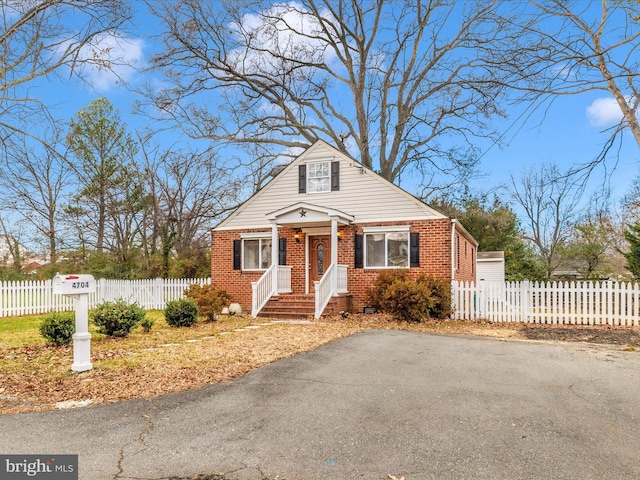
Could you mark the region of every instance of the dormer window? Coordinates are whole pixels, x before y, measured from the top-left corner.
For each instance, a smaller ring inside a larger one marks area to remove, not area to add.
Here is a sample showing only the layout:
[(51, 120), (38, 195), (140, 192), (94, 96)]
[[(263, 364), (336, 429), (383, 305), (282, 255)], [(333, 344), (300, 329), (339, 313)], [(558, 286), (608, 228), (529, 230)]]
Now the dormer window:
[(321, 163), (312, 163), (307, 165), (307, 193), (317, 193), (330, 191), (330, 162), (323, 162)]
[(339, 180), (339, 161), (327, 161), (323, 162), (313, 162), (299, 165), (299, 193), (306, 193), (310, 194), (317, 193), (321, 193), (339, 190), (340, 183)]

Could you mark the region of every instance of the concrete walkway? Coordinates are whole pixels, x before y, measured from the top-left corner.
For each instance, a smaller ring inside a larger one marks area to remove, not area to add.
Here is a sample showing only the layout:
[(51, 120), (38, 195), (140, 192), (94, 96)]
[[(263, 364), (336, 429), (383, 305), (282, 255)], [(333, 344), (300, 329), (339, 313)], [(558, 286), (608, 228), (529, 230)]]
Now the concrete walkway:
[(627, 479), (640, 477), (640, 354), (584, 344), (551, 344), (382, 330), (361, 332), (309, 352), (272, 364), (234, 381), (162, 397), (60, 411), (0, 416), (0, 454), (54, 453), (79, 455), (80, 479), (151, 479), (202, 478), (235, 480), (356, 479), (429, 479), (500, 478)]

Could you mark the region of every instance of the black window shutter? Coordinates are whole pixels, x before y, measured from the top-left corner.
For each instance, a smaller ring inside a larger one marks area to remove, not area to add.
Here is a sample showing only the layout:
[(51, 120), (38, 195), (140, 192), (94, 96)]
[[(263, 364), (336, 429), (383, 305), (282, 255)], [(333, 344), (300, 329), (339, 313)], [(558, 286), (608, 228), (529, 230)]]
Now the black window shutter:
[(410, 235), (410, 267), (417, 267), (420, 265), (419, 258), (420, 249), (419, 246), (419, 232), (411, 232)]
[(234, 240), (233, 243), (233, 269), (236, 270), (240, 270), (241, 268), (241, 240)]
[(363, 235), (355, 234), (355, 257), (354, 268), (363, 268)]
[(339, 168), (340, 164), (339, 161), (333, 161), (331, 164), (331, 191), (338, 191), (339, 189)]
[(279, 265), (286, 265), (286, 238), (279, 238)]
[(299, 193), (306, 193), (306, 165), (302, 164), (300, 165), (299, 166)]

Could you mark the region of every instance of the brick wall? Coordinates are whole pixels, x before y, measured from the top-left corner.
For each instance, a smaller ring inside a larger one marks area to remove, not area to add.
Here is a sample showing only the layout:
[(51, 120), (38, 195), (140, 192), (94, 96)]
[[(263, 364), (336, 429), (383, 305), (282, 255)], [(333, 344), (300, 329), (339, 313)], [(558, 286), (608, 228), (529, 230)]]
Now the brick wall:
[[(244, 272), (240, 270), (233, 270), (233, 240), (241, 239), (240, 231), (212, 231), (212, 281), (215, 286), (226, 290), (232, 297), (234, 301), (240, 303), (245, 311), (251, 311), (251, 282), (256, 281), (262, 276), (263, 272)], [(414, 278), (422, 274), (450, 280), (452, 271), (451, 254), (451, 219), (444, 219), (402, 222), (402, 225), (410, 225), (410, 232), (420, 232), (420, 267), (409, 269), (409, 274)], [(340, 226), (340, 239), (338, 243), (338, 264), (348, 265), (348, 288), (353, 297), (353, 311), (361, 311), (367, 302), (367, 290), (372, 282), (383, 269), (355, 268), (354, 242), (356, 234), (363, 234), (362, 226), (394, 226), (393, 222), (360, 225)], [(287, 238), (287, 265), (292, 265), (292, 290), (296, 293), (305, 293), (305, 241), (304, 234), (300, 233), (300, 243), (296, 242), (293, 228), (279, 227), (279, 237)], [(455, 274), (455, 278), (461, 280), (475, 280), (475, 248), (464, 235), (460, 235), (459, 247), (460, 251), (458, 270)]]
[[(420, 266), (408, 269), (409, 274), (413, 279), (423, 274), (439, 278), (451, 279), (451, 221), (446, 219), (403, 222), (402, 225), (410, 224), (410, 231), (420, 233)], [(387, 222), (353, 226), (350, 230), (350, 239), (346, 242), (350, 251), (344, 252), (344, 256), (339, 257), (339, 262), (349, 265), (348, 276), (348, 284), (349, 292), (353, 294), (353, 311), (360, 312), (367, 303), (367, 293), (371, 284), (384, 269), (376, 269), (366, 268), (358, 269), (354, 268), (354, 243), (355, 234), (363, 234), (363, 227), (386, 226), (393, 226), (394, 222)]]
[(475, 282), (476, 278), (476, 260), (477, 250), (473, 243), (464, 235), (458, 231), (454, 234), (458, 238), (457, 245), (457, 252), (455, 252), (454, 260), (456, 267), (454, 275), (454, 279), (460, 281), (471, 281)]
[[(211, 262), (212, 282), (217, 288), (226, 290), (232, 297), (234, 302), (240, 303), (245, 312), (249, 312), (251, 308), (251, 283), (260, 279), (264, 272), (260, 271), (233, 270), (233, 240), (241, 240), (241, 231), (214, 231), (212, 233), (212, 249)], [(279, 227), (279, 238), (286, 238), (287, 245), (286, 249), (287, 265), (301, 265), (305, 262), (304, 239), (297, 243), (294, 237), (295, 233), (292, 228)], [(292, 269), (292, 289), (298, 293), (304, 292), (305, 273), (302, 268)], [(242, 233), (259, 232), (265, 232), (262, 230), (243, 230)], [(270, 237), (271, 231), (266, 236)]]

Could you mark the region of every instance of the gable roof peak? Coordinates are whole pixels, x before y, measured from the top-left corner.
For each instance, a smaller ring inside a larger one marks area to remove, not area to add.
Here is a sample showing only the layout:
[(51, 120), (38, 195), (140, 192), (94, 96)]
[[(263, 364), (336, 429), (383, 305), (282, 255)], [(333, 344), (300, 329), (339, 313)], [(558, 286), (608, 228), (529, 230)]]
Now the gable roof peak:
[[(255, 225), (267, 226), (268, 216), (302, 202), (344, 213), (360, 222), (391, 221), (428, 218), (432, 219), (448, 217), (397, 185), (381, 176), (370, 168), (323, 140), (318, 138), (314, 143), (283, 167), (281, 171), (226, 218), (217, 225), (214, 229), (251, 228)], [(334, 170), (339, 177), (339, 187), (329, 192), (303, 192), (300, 181), (303, 170), (302, 165), (320, 161), (327, 162), (339, 162), (342, 166)]]

